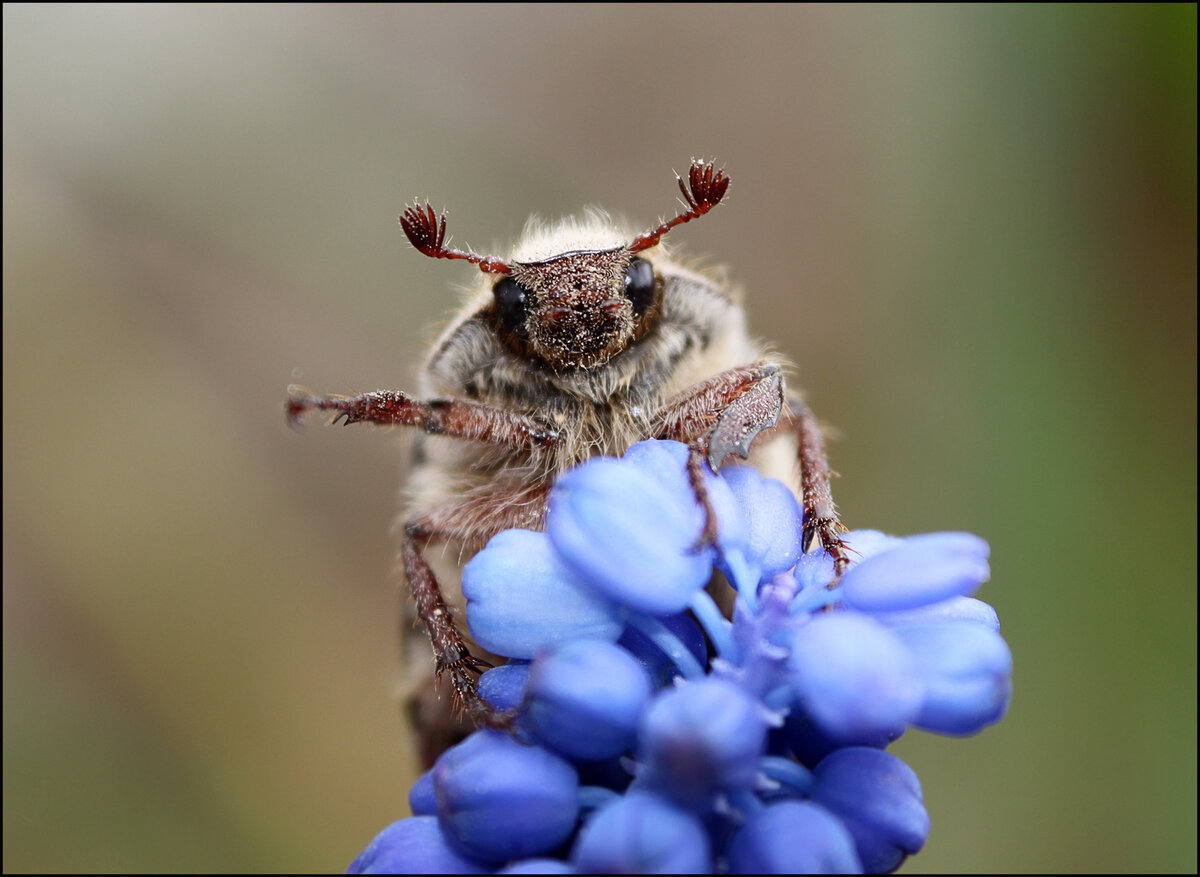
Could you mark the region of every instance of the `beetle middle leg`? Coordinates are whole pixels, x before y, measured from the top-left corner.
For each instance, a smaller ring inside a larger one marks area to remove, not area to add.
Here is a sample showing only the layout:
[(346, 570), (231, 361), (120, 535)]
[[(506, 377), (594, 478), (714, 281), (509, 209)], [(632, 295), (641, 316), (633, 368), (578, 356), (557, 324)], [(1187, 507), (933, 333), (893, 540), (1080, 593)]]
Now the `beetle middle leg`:
[(420, 523), (409, 523), (405, 528), (405, 537), (402, 554), (405, 571), (411, 594), (416, 604), (417, 613), (426, 630), (433, 648), (435, 660), (435, 675), (440, 679), (444, 673), (449, 675), (455, 704), (474, 719), (487, 721), (489, 712), (478, 697), (476, 690), (476, 677), (492, 665), (472, 655), (432, 570), (422, 554), (422, 548), (431, 540), (433, 533)]
[(828, 464), (824, 449), (824, 436), (820, 426), (810, 408), (795, 396), (788, 398), (788, 405), (780, 418), (779, 428), (795, 430), (797, 438), (797, 455), (801, 474), (803, 521), (802, 547), (807, 553), (816, 541), (833, 558), (835, 577), (840, 577), (850, 563), (849, 550), (840, 535), (848, 529), (841, 522), (832, 498), (830, 479), (833, 473)]
[[(480, 549), (494, 534), (516, 527), (543, 530), (548, 484), (536, 483), (477, 492), (446, 503), (406, 524), (403, 551), (403, 564), (417, 615), (425, 628), (434, 651), (436, 677), (448, 676), (451, 685), (453, 710), (470, 717), (475, 723), (499, 726), (506, 725), (506, 717), (497, 713), (480, 698), (476, 689), (477, 676), (491, 665), (475, 656), (468, 638), (461, 630), (443, 590), (423, 553), (430, 543), (441, 541), (458, 544), (473, 550)], [(437, 708), (414, 703), (411, 707), (419, 724), (426, 726), (453, 724), (449, 717), (437, 715)], [(419, 734), (427, 735), (425, 727), (418, 727)]]

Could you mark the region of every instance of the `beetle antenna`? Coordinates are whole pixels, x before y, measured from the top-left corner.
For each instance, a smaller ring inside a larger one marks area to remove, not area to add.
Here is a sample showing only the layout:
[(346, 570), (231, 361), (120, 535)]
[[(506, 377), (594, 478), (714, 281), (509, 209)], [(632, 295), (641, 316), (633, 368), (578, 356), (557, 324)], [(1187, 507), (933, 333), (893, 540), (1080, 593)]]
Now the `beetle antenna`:
[(722, 169), (716, 169), (713, 162), (693, 159), (688, 176), (688, 184), (686, 188), (682, 178), (677, 174), (677, 181), (688, 209), (654, 229), (639, 235), (630, 245), (629, 250), (635, 253), (656, 245), (662, 236), (674, 227), (703, 215), (720, 203), (726, 192), (730, 181)]
[(456, 259), (465, 260), (478, 265), (484, 273), (511, 273), (511, 268), (507, 263), (495, 256), (484, 256), (474, 253), (444, 246), (446, 230), (446, 215), (437, 216), (427, 201), (423, 209), (416, 202), (408, 207), (400, 218), (400, 224), (410, 243), (419, 251), (425, 255), (433, 258)]

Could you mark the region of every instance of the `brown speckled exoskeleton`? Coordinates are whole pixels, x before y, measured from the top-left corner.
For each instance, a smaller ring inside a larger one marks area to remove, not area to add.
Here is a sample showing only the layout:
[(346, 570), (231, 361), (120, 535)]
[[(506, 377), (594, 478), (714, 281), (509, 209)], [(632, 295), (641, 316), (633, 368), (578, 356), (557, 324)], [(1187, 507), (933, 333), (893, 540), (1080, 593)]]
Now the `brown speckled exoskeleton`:
[[(684, 266), (659, 240), (674, 227), (700, 217), (721, 202), (730, 179), (709, 162), (693, 161), (686, 182), (678, 178), (685, 208), (672, 219), (637, 235), (597, 211), (550, 227), (530, 226), (507, 260), (448, 247), (445, 222), (429, 205), (408, 207), (400, 222), (410, 242), (426, 256), (474, 262), (483, 274), (477, 290), (434, 346), (424, 367), (418, 397), (390, 389), (353, 396), (315, 396), (291, 387), (285, 409), (293, 424), (309, 410), (336, 411), (335, 422), (409, 425), (421, 430), (409, 484), (402, 557), (416, 612), (432, 641), (436, 676), (449, 675), (457, 707), (476, 721), (497, 721), (476, 693), (476, 676), (488, 664), (459, 623), (462, 596), (446, 585), (457, 586), (461, 563), (502, 529), (542, 529), (549, 489), (556, 475), (595, 455), (621, 455), (632, 443), (647, 438), (674, 439), (690, 446), (689, 475), (707, 521), (701, 540), (715, 536), (715, 524), (703, 487), (702, 466), (718, 471), (728, 456), (737, 455), (799, 488), (803, 508), (805, 549), (818, 542), (832, 555), (839, 574), (848, 561), (832, 499), (821, 431), (808, 408), (784, 387), (782, 364), (749, 337), (738, 298), (718, 275)], [(425, 683), (410, 702), (427, 762), (466, 728)], [(453, 568), (436, 576), (425, 548), (435, 542), (456, 546)]]

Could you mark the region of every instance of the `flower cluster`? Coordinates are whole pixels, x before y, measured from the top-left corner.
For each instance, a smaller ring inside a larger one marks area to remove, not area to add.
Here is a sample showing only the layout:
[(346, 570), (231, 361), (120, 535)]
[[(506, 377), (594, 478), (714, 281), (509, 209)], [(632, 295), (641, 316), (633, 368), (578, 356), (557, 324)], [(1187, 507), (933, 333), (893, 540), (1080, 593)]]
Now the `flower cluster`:
[[(861, 530), (845, 537), (856, 560), (837, 581), (832, 561), (819, 547), (802, 556), (800, 509), (788, 488), (746, 466), (707, 476), (707, 493), (719, 525), (716, 545), (698, 545), (705, 515), (687, 478), (685, 445), (650, 440), (633, 446), (622, 459), (595, 459), (560, 477), (551, 495), (546, 532), (514, 530), (499, 534), (465, 567), (463, 583), (471, 634), (485, 649), (512, 659), (482, 676), (479, 690), (496, 708), (518, 712), (516, 734), (483, 729), (446, 752), (409, 793), (413, 816), (386, 828), (351, 865), (350, 873), (483, 872), (516, 873), (739, 873), (890, 872), (923, 846), (930, 826), (916, 773), (884, 748), (910, 725), (944, 734), (970, 735), (1002, 718), (1011, 692), (1011, 658), (992, 608), (970, 596), (988, 576), (987, 543), (967, 533), (937, 533), (901, 539)], [(737, 592), (731, 621), (721, 612), (707, 588), (716, 568)]]

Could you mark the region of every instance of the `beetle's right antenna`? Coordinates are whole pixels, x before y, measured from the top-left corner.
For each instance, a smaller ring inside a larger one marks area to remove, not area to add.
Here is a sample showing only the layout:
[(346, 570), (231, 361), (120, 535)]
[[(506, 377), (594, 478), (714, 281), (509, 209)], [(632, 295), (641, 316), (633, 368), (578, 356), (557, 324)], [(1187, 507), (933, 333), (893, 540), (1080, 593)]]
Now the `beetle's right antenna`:
[(446, 217), (444, 212), (439, 219), (427, 201), (423, 209), (415, 203), (407, 208), (400, 219), (401, 226), (408, 239), (417, 250), (431, 258), (458, 259), (465, 260), (478, 265), (483, 272), (506, 274), (511, 273), (511, 268), (505, 261), (493, 256), (485, 256), (444, 246), (446, 227)]
[(713, 162), (693, 159), (688, 178), (688, 187), (684, 185), (683, 179), (677, 175), (677, 181), (688, 209), (673, 219), (664, 223), (652, 230), (639, 235), (630, 245), (629, 250), (635, 253), (656, 245), (661, 237), (674, 227), (703, 215), (720, 203), (726, 192), (730, 181), (723, 171), (716, 169)]

